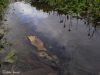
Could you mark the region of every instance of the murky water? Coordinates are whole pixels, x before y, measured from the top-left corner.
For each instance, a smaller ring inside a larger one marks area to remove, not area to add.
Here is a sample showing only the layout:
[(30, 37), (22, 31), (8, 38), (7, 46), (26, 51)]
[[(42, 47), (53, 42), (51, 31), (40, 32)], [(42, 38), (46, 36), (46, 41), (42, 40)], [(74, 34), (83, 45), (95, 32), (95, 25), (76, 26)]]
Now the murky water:
[[(67, 19), (65, 15), (58, 16), (56, 12), (52, 12), (48, 13), (42, 11), (44, 10), (37, 10), (36, 7), (32, 7), (29, 3), (21, 2), (15, 2), (10, 4), (6, 14), (5, 17), (7, 20), (5, 23), (9, 30), (8, 34), (6, 36), (9, 42), (10, 42), (14, 45), (12, 47), (16, 50), (18, 59), (16, 65), (17, 63), (17, 68), (23, 72), (24, 71), (37, 70), (38, 72), (38, 68), (42, 68), (43, 70), (46, 70), (51, 71), (52, 68), (49, 66), (44, 64), (46, 63), (41, 59), (39, 59), (43, 62), (39, 61), (38, 57), (35, 53), (35, 49), (29, 42), (29, 40), (27, 40), (27, 36), (32, 35), (38, 36), (44, 43), (46, 47), (49, 51), (57, 56), (61, 62), (61, 64), (59, 64), (63, 67), (60, 67), (63, 73), (59, 74), (65, 75), (69, 74), (74, 75), (99, 75), (100, 69), (100, 46), (100, 28), (98, 27), (95, 28), (91, 23), (87, 25), (84, 19), (78, 19), (74, 18), (70, 15), (67, 16)], [(45, 69), (43, 69), (44, 68), (43, 65), (45, 66)], [(42, 74), (36, 74), (38, 75), (42, 75)], [(30, 74), (25, 74), (27, 75), (32, 74), (28, 73)], [(44, 74), (43, 75), (47, 75), (48, 74)], [(44, 71), (39, 71), (42, 72)]]

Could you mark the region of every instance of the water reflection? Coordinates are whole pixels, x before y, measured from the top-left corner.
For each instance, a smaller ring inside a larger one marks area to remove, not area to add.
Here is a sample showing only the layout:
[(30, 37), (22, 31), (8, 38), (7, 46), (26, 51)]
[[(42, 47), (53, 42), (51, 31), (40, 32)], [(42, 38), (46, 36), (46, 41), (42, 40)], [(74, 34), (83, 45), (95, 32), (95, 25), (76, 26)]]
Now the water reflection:
[[(87, 11), (83, 13), (79, 14), (72, 13), (68, 14), (67, 12), (62, 10), (62, 11), (59, 10), (59, 6), (57, 10), (55, 6), (50, 6), (49, 4), (45, 4), (45, 2), (44, 4), (45, 0), (42, 4), (42, 1), (38, 2), (40, 1), (32, 1), (31, 4), (35, 7), (36, 7), (37, 10), (43, 10), (45, 12), (49, 13), (50, 16), (50, 14), (55, 15), (56, 14), (59, 18), (59, 22), (64, 25), (63, 26), (65, 29), (67, 24), (68, 25), (68, 31), (71, 31), (72, 29), (72, 23), (73, 25), (72, 20), (74, 18), (78, 19), (77, 20), (77, 24), (76, 24), (78, 27), (78, 21), (80, 20), (84, 21), (84, 24), (87, 25), (88, 29), (88, 34), (89, 38), (93, 37), (93, 36), (97, 29), (97, 27), (100, 27), (100, 22), (99, 24), (100, 19), (99, 16), (95, 16), (94, 18), (93, 14), (94, 16), (94, 13), (90, 14), (89, 15)], [(69, 25), (68, 24), (67, 20), (68, 21), (70, 22)], [(89, 27), (93, 26), (92, 27), (92, 28)]]
[[(53, 8), (47, 6), (47, 7), (44, 5), (39, 4), (35, 5), (37, 7), (32, 7), (31, 4), (23, 2), (24, 1), (13, 3), (9, 6), (12, 8), (11, 11), (12, 12), (16, 15), (17, 15), (17, 16), (21, 22), (26, 23), (31, 23), (31, 24), (33, 23), (35, 25), (39, 25), (39, 22), (43, 20), (48, 19), (48, 18), (50, 15), (54, 15), (56, 17), (60, 19), (58, 20), (61, 25), (63, 25), (62, 27), (67, 29), (68, 32), (69, 30), (69, 32), (75, 29), (72, 29), (76, 26), (77, 31), (79, 29), (81, 31), (79, 28), (82, 28), (77, 26), (81, 26), (81, 25), (80, 21), (81, 22), (83, 23), (83, 21), (85, 26), (86, 24), (87, 28), (83, 31), (87, 31), (87, 36), (90, 38), (92, 38), (97, 30), (97, 24), (90, 23), (90, 19), (88, 18), (85, 19), (83, 18), (78, 17), (78, 14), (77, 16), (73, 14), (68, 14), (58, 13), (57, 11), (53, 11)], [(43, 28), (43, 27), (44, 26), (40, 27)]]
[[(31, 5), (29, 4), (24, 3), (26, 2), (18, 2), (11, 4), (10, 8), (11, 6), (14, 11), (14, 15), (15, 13), (19, 18), (20, 20), (26, 23), (27, 23), (31, 18), (33, 22), (34, 20), (34, 23), (36, 26), (39, 21), (40, 20), (44, 19), (48, 17), (48, 14), (43, 12), (41, 9), (40, 11), (35, 8), (36, 7), (31, 7)], [(12, 11), (12, 10), (11, 9), (11, 11)]]
[[(11, 41), (14, 41), (15, 47), (18, 51), (22, 51), (22, 53), (25, 53), (24, 51), (28, 51), (26, 53), (29, 52), (30, 49), (31, 51), (31, 47), (30, 47), (28, 42), (26, 45), (25, 41), (26, 42), (25, 36), (28, 35), (32, 35), (34, 34), (40, 37), (40, 39), (42, 39), (49, 49), (50, 46), (54, 48), (52, 49), (51, 47), (52, 52), (53, 52), (58, 55), (56, 56), (63, 57), (67, 57), (63, 55), (66, 55), (72, 58), (67, 61), (67, 59), (62, 59), (65, 60), (64, 65), (62, 64), (61, 70), (68, 71), (67, 73), (71, 71), (73, 74), (74, 70), (77, 70), (77, 68), (79, 72), (82, 71), (82, 73), (77, 75), (81, 75), (84, 71), (87, 72), (94, 72), (94, 70), (100, 70), (100, 59), (99, 61), (100, 55), (100, 45), (100, 33), (99, 29), (95, 26), (92, 26), (92, 23), (89, 23), (87, 20), (78, 18), (77, 16), (67, 15), (61, 15), (57, 13), (55, 12), (57, 11), (48, 11), (48, 13), (43, 12), (43, 10), (39, 9), (38, 11), (35, 7), (31, 7), (31, 5), (24, 2), (17, 2), (10, 5), (11, 7), (11, 13), (13, 13), (7, 17), (11, 20), (8, 20), (8, 22), (9, 26), (14, 30), (11, 30), (11, 34), (9, 36), (11, 39)], [(93, 37), (93, 36), (96, 31), (97, 37), (92, 38), (91, 40), (86, 37), (89, 36), (89, 38)], [(56, 44), (59, 44), (64, 47), (60, 49), (58, 45)], [(11, 17), (12, 16), (14, 18), (9, 18), (9, 16)], [(57, 41), (57, 43), (54, 43), (54, 41)], [(89, 74), (85, 74), (83, 75), (87, 75)], [(28, 47), (28, 48), (25, 47), (29, 46)], [(65, 51), (62, 50), (65, 49)], [(33, 52), (33, 47), (32, 50)], [(42, 9), (42, 6), (41, 7)], [(98, 31), (98, 34), (97, 32)], [(18, 41), (15, 41), (16, 40)], [(19, 48), (21, 49), (18, 49)]]

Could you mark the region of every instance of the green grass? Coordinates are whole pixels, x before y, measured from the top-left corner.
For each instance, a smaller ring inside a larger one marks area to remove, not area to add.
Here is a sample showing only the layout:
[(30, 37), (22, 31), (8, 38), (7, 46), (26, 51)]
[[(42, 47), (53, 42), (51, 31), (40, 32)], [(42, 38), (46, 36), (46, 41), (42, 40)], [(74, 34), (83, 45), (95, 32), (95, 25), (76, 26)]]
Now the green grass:
[(8, 6), (9, 0), (0, 0), (0, 20), (2, 20), (3, 13), (6, 7)]
[(43, 10), (48, 12), (49, 10), (52, 11), (53, 10), (54, 11), (58, 11), (58, 14), (66, 14), (64, 15), (71, 14), (75, 14), (80, 16), (81, 17), (87, 18), (89, 16), (90, 19), (94, 22), (95, 20), (95, 23), (97, 19), (100, 18), (100, 0), (39, 0), (35, 2), (32, 2), (32, 5), (35, 6), (39, 9), (41, 9), (42, 7)]

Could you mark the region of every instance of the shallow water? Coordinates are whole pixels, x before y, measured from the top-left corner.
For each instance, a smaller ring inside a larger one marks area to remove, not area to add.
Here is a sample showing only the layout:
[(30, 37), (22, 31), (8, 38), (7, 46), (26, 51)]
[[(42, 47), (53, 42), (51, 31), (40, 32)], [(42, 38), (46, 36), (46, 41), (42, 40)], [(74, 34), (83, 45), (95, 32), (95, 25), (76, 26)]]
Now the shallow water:
[[(7, 20), (5, 23), (9, 30), (8, 34), (6, 36), (9, 42), (10, 42), (14, 45), (12, 47), (17, 50), (16, 51), (18, 56), (17, 65), (18, 65), (17, 68), (21, 70), (23, 70), (23, 67), (27, 66), (29, 67), (26, 67), (27, 71), (35, 69), (35, 67), (37, 68), (37, 66), (34, 67), (34, 65), (30, 64), (29, 62), (25, 63), (28, 60), (34, 61), (34, 60), (40, 64), (38, 64), (38, 68), (41, 63), (40, 61), (37, 61), (37, 55), (35, 55), (35, 48), (31, 45), (27, 39), (27, 36), (30, 35), (34, 35), (39, 37), (44, 43), (47, 49), (52, 53), (58, 56), (61, 62), (62, 67), (64, 71), (63, 72), (64, 75), (69, 74), (69, 73), (72, 75), (99, 75), (100, 69), (100, 46), (100, 31), (99, 27), (95, 28), (93, 27), (91, 23), (88, 25), (83, 22), (86, 20), (82, 19), (79, 19), (73, 18), (70, 20), (71, 19), (66, 19), (65, 25), (67, 26), (65, 27), (64, 28), (64, 23), (59, 23), (60, 19), (64, 19), (65, 17), (65, 15), (60, 16), (62, 17), (57, 16), (56, 11), (55, 13), (53, 12), (47, 13), (42, 10), (37, 10), (36, 7), (32, 7), (29, 3), (21, 2), (15, 2), (10, 4), (6, 14), (5, 17)], [(27, 65), (24, 65), (20, 66), (22, 62), (23, 63)], [(71, 18), (71, 15), (67, 15), (70, 17), (68, 18)]]

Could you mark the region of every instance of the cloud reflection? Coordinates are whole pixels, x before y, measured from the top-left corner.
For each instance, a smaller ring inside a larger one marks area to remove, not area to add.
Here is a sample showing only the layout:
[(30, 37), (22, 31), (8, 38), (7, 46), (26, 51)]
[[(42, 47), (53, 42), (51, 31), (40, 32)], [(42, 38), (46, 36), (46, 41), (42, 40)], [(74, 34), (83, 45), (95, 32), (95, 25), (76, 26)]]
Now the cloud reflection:
[(34, 20), (34, 23), (37, 24), (38, 23), (40, 19), (44, 19), (48, 17), (48, 14), (43, 12), (42, 10), (37, 10), (34, 6), (33, 8), (30, 4), (26, 4), (25, 2), (17, 2), (13, 4), (12, 3), (14, 10), (15, 8), (15, 13), (18, 17), (19, 15), (19, 19), (20, 17), (21, 21), (25, 21), (26, 22), (30, 20), (30, 19)]

